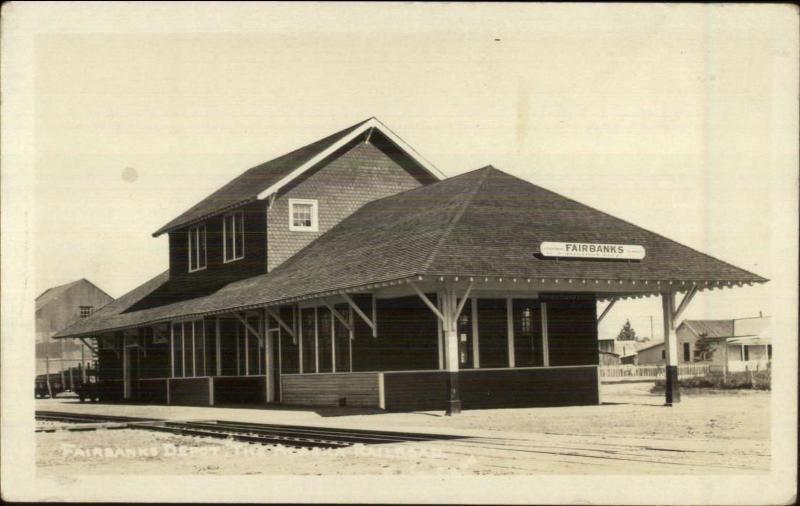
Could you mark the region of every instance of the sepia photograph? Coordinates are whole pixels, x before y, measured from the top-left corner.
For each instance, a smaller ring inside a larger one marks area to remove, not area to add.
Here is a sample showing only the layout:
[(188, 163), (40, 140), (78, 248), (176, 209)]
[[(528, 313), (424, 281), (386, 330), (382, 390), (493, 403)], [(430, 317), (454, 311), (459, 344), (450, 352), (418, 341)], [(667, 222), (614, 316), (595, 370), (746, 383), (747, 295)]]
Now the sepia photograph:
[(2, 232), (2, 496), (5, 501), (86, 502), (558, 504), (792, 504), (796, 501), (798, 346), (798, 8), (791, 5), (188, 2), (10, 3), (2, 7), (2, 119), (0, 173)]

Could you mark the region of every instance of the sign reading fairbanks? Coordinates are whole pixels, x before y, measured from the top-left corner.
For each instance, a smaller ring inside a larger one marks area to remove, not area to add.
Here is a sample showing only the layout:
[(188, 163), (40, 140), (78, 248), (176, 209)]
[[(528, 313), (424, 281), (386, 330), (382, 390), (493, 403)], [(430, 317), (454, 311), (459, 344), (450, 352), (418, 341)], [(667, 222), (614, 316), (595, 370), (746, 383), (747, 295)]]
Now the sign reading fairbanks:
[(592, 258), (611, 259), (642, 260), (645, 256), (645, 247), (638, 245), (608, 244), (584, 243), (558, 242), (542, 242), (540, 246), (542, 256), (553, 257)]

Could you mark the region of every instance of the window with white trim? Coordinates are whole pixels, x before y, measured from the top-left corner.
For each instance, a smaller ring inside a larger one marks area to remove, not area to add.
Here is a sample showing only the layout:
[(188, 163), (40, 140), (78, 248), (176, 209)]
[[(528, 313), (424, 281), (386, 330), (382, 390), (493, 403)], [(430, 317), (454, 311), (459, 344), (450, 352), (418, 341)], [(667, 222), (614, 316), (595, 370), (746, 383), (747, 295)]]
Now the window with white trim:
[(240, 211), (225, 215), (223, 219), (223, 235), (224, 239), (223, 244), (224, 263), (230, 262), (244, 258), (244, 213)]
[(307, 199), (289, 199), (289, 222), (291, 231), (301, 231), (318, 232), (318, 201)]
[(200, 270), (205, 269), (207, 264), (207, 250), (206, 227), (204, 224), (189, 228), (188, 235), (188, 258), (189, 272), (194, 272)]
[(173, 372), (172, 377), (191, 377), (204, 376), (206, 369), (206, 336), (204, 330), (203, 319), (181, 322), (172, 324), (172, 362)]
[(79, 306), (79, 314), (80, 318), (85, 318), (91, 315), (93, 308), (93, 306)]

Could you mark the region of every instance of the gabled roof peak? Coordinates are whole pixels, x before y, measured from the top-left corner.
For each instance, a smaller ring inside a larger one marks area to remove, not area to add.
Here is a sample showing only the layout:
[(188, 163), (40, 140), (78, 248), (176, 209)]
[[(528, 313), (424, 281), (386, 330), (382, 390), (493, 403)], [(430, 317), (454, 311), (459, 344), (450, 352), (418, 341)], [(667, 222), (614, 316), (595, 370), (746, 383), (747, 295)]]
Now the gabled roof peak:
[(345, 129), (247, 170), (169, 222), (154, 233), (154, 237), (199, 221), (257, 199), (264, 199), (282, 188), (303, 173), (362, 136), (368, 136), (371, 129), (377, 129), (420, 167), (437, 180), (444, 177), (443, 173), (423, 157), (379, 120), (373, 116)]

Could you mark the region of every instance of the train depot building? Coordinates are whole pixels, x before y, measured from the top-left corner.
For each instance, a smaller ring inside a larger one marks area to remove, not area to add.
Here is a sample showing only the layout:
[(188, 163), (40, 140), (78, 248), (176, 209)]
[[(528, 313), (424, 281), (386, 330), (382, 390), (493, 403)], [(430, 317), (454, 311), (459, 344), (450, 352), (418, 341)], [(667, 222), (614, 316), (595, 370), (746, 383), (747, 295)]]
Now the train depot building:
[(360, 406), (397, 410), (443, 410), (456, 414), (460, 409), (599, 404), (597, 301), (661, 296), (667, 349), (667, 403), (678, 402), (676, 321), (697, 292), (765, 282), (761, 277), (488, 166), (447, 179), (377, 119), (372, 118), (247, 171), (155, 232), (169, 235), (169, 269), (55, 336), (89, 342), (98, 356), (100, 378), (111, 400), (194, 405), (263, 405), (269, 403)]

